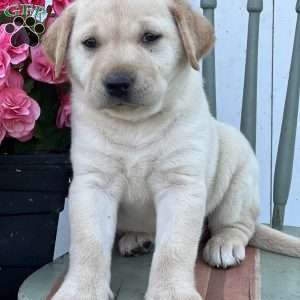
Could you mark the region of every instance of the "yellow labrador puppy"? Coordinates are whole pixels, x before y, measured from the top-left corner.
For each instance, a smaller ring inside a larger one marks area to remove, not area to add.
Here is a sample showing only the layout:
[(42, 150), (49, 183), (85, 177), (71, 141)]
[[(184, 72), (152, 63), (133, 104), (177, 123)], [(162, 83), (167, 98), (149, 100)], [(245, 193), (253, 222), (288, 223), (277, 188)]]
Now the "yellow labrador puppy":
[(211, 266), (226, 267), (240, 263), (245, 258), (245, 247), (253, 236), (252, 244), (274, 251), (296, 256), (300, 256), (300, 244), (298, 240), (256, 224), (259, 212), (258, 171), (257, 161), (247, 141), (237, 130), (217, 121), (211, 116), (203, 89), (198, 64), (201, 57), (207, 53), (214, 43), (213, 29), (206, 19), (196, 13), (182, 0), (78, 0), (68, 7), (48, 31), (44, 40), (44, 46), (48, 55), (56, 65), (56, 72), (60, 72), (65, 57), (73, 87), (72, 96), (72, 157), (74, 176), (69, 196), (71, 231), (70, 266), (65, 280), (53, 300), (108, 300), (113, 296), (110, 287), (110, 268), (112, 247), (117, 229), (127, 233), (119, 241), (120, 252), (129, 256), (136, 247), (147, 249), (152, 238), (155, 234), (155, 248), (146, 300), (201, 300), (195, 288), (193, 271), (204, 217), (208, 216), (209, 226), (212, 236), (204, 250), (204, 258)]

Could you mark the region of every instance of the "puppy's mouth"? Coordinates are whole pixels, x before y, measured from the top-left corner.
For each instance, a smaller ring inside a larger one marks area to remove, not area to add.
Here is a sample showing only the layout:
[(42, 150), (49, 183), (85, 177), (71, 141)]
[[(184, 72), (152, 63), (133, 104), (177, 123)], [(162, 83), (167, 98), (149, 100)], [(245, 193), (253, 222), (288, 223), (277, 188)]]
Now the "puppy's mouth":
[(108, 103), (109, 108), (113, 108), (111, 109), (118, 108), (129, 108), (133, 109), (138, 108), (145, 105), (141, 104), (143, 103), (138, 103), (129, 98), (124, 98), (120, 99), (108, 99), (107, 103)]
[(136, 107), (140, 105), (134, 103), (130, 103), (118, 102), (120, 103), (116, 103), (115, 106), (121, 107), (125, 106), (132, 107)]

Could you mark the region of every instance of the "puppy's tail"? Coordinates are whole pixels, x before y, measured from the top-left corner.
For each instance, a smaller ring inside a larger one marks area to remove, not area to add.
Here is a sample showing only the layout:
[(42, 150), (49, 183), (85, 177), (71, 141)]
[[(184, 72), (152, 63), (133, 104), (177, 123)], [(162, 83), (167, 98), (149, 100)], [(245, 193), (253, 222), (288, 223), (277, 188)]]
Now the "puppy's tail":
[(253, 237), (249, 243), (250, 245), (258, 248), (272, 252), (289, 256), (296, 257), (300, 258), (300, 239), (281, 232), (271, 228), (265, 225), (257, 224), (256, 227), (255, 233)]

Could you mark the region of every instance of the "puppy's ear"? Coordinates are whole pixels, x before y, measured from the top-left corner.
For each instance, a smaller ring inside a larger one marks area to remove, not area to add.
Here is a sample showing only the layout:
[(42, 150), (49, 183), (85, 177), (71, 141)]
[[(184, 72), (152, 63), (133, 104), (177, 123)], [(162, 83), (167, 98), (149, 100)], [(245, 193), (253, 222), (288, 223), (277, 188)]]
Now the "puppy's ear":
[(208, 52), (213, 45), (215, 40), (213, 28), (207, 19), (199, 14), (192, 10), (190, 6), (182, 0), (174, 0), (170, 8), (172, 14), (177, 25), (178, 30), (183, 44), (186, 55), (190, 64), (195, 70), (199, 70), (199, 62), (200, 58)]
[(57, 78), (60, 74), (64, 61), (69, 39), (72, 29), (75, 16), (75, 4), (71, 4), (68, 8), (66, 8), (60, 16), (55, 20), (53, 24), (51, 24), (49, 28), (43, 37), (42, 41), (42, 45), (44, 49), (46, 54), (50, 58), (51, 62), (55, 64), (55, 75)]

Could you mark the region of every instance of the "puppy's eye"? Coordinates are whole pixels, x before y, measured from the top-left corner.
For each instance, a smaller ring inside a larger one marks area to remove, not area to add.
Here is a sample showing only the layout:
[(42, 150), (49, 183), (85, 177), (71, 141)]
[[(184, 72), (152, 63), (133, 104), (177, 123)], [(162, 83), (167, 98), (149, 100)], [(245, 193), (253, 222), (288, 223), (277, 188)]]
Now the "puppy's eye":
[(144, 34), (142, 38), (142, 42), (145, 44), (150, 44), (155, 42), (162, 38), (162, 35), (161, 34), (157, 34), (149, 32), (148, 32), (144, 33)]
[(92, 38), (89, 38), (83, 41), (82, 43), (86, 48), (93, 49), (97, 47), (98, 45), (97, 40), (95, 38), (91, 37)]

